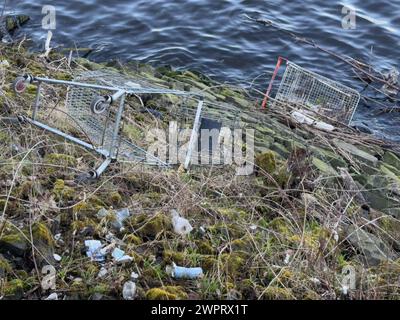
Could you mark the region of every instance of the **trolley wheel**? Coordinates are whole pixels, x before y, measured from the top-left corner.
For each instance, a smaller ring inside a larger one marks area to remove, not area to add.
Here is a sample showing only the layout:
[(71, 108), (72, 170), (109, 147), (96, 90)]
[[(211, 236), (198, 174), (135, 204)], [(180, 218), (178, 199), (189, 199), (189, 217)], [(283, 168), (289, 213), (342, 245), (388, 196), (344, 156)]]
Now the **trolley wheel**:
[(100, 114), (104, 112), (108, 108), (109, 104), (107, 101), (106, 97), (101, 96), (97, 96), (99, 97), (94, 98), (90, 105), (91, 111), (95, 114)]
[(15, 93), (20, 93), (24, 92), (27, 86), (27, 82), (25, 77), (21, 76), (20, 76), (16, 78), (13, 83), (13, 89)]

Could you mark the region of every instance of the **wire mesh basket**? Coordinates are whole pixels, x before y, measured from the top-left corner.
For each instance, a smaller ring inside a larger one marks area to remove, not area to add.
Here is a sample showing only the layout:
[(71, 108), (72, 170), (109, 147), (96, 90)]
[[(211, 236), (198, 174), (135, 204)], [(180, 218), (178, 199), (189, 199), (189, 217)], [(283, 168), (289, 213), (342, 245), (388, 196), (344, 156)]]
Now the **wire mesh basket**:
[[(358, 105), (360, 99), (360, 95), (357, 91), (346, 86), (336, 81), (332, 80), (299, 66), (292, 62), (286, 60), (286, 67), (275, 98), (276, 103), (286, 103), (308, 109), (324, 115), (332, 119), (342, 123), (349, 124), (351, 121)], [(281, 64), (283, 58), (279, 58), (271, 83), (274, 79)], [(271, 85), (266, 93), (266, 99), (271, 89)]]

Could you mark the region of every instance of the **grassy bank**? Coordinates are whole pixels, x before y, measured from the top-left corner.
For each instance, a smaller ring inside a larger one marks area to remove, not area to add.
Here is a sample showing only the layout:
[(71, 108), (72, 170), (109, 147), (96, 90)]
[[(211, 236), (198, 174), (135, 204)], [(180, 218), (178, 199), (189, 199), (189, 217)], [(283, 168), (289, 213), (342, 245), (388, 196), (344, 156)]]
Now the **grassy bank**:
[[(47, 60), (29, 52), (22, 46), (1, 46), (1, 80), (0, 111), (3, 117), (29, 113), (35, 93), (32, 87), (19, 97), (13, 93), (10, 85), (13, 79), (24, 72), (61, 79), (70, 79), (80, 71), (109, 67), (129, 75), (138, 76), (167, 87), (203, 92), (207, 99), (240, 109), (242, 126), (255, 129), (256, 171), (252, 176), (237, 176), (233, 167), (215, 168), (199, 168), (184, 172), (176, 168), (165, 170), (127, 163), (114, 163), (100, 180), (89, 184), (78, 184), (73, 177), (93, 167), (99, 160), (88, 151), (31, 126), (0, 123), (0, 297), (7, 299), (41, 299), (54, 292), (68, 299), (121, 299), (123, 286), (133, 272), (138, 273), (136, 299), (329, 299), (346, 298), (369, 299), (399, 299), (400, 253), (400, 226), (399, 217), (400, 157), (394, 146), (340, 125), (336, 131), (328, 133), (294, 123), (289, 116), (290, 106), (283, 106), (261, 112), (255, 105), (254, 96), (242, 89), (215, 83), (203, 75), (187, 71), (179, 72), (166, 67), (158, 69), (139, 63), (121, 65), (117, 63), (97, 64), (84, 59), (75, 58), (70, 62), (62, 55), (52, 52)], [(99, 239), (105, 244), (115, 243), (134, 260), (124, 265), (115, 263), (108, 256), (103, 266), (86, 256), (84, 242), (88, 239)], [(176, 280), (166, 273), (166, 267), (172, 263), (188, 267), (203, 267), (204, 277), (196, 280)], [(144, 113), (132, 112), (126, 115), (128, 119), (127, 133), (140, 140), (150, 121)], [(170, 209), (177, 209), (195, 228), (186, 237), (175, 234), (171, 222)], [(65, 89), (46, 87), (43, 109), (58, 106), (65, 98)], [(47, 291), (42, 288), (42, 267), (49, 264), (56, 268), (56, 289)], [(166, 114), (174, 101), (160, 97), (148, 97), (144, 103), (147, 108), (156, 108)], [(127, 207), (131, 214), (120, 231), (114, 228), (115, 210)], [(355, 280), (355, 286), (346, 291), (343, 279), (349, 269)], [(108, 213), (102, 216), (97, 215), (103, 207)], [(62, 257), (61, 261), (55, 261), (54, 253)]]

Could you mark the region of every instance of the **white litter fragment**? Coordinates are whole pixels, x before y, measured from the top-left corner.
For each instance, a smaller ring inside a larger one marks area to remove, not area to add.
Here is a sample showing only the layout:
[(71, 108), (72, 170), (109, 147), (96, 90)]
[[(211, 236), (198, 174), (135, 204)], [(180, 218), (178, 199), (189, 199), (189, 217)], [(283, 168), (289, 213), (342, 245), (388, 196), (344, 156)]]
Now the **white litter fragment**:
[(109, 211), (104, 208), (102, 208), (98, 211), (97, 215), (99, 218), (103, 218), (107, 216), (108, 214), (112, 214), (115, 216), (115, 220), (111, 224), (113, 228), (117, 230), (121, 230), (123, 227), (123, 222), (130, 216), (130, 212), (128, 208), (124, 208), (113, 211)]
[(61, 256), (57, 254), (53, 254), (53, 258), (58, 262), (62, 260), (62, 257)]
[(117, 229), (121, 229), (123, 226), (123, 222), (130, 216), (130, 212), (128, 208), (124, 208), (116, 211), (116, 220), (113, 224), (113, 228), (114, 227)]
[(115, 248), (112, 253), (112, 257), (114, 258), (115, 262), (120, 263), (125, 263), (130, 262), (134, 259), (133, 258), (127, 255), (124, 254), (126, 253), (122, 250), (118, 248)]
[(248, 228), (252, 231), (258, 230), (257, 229), (258, 227), (256, 225), (252, 225)]
[(137, 272), (132, 272), (131, 275), (131, 280), (135, 281), (136, 280), (139, 278), (139, 274), (135, 273)]
[(313, 277), (309, 279), (311, 280), (310, 281), (315, 284), (318, 285), (322, 282), (317, 278)]
[(333, 230), (333, 237), (335, 242), (337, 243), (339, 240), (339, 235), (337, 231), (335, 230)]
[(53, 293), (49, 295), (45, 300), (58, 300), (58, 295), (57, 293)]
[(108, 274), (108, 270), (106, 268), (102, 267), (99, 272), (97, 276), (98, 278), (102, 278), (106, 276)]
[(302, 111), (303, 112), (297, 111), (293, 111), (291, 114), (292, 119), (296, 122), (300, 124), (304, 124), (312, 126), (320, 130), (326, 131), (330, 132), (335, 130), (335, 127), (327, 123), (321, 121), (317, 121), (310, 117), (304, 114), (306, 112)]
[(174, 230), (174, 232), (180, 235), (186, 235), (190, 233), (193, 229), (193, 228), (188, 220), (180, 216), (178, 212), (176, 210), (172, 209), (171, 211), (172, 219), (172, 223)]
[(137, 291), (136, 284), (132, 281), (128, 281), (124, 283), (123, 288), (123, 292), (122, 292), (124, 300), (134, 300), (134, 299), (136, 295), (136, 289)]
[(172, 277), (178, 279), (195, 279), (202, 278), (204, 274), (202, 268), (200, 267), (189, 268), (177, 266), (174, 262), (172, 265), (166, 267), (166, 273), (170, 275)]
[(290, 261), (291, 255), (289, 252), (287, 252), (284, 260), (284, 264), (288, 265)]
[(87, 249), (86, 253), (88, 257), (92, 259), (92, 261), (94, 261), (101, 262), (105, 260), (105, 256), (103, 252), (102, 251), (102, 243), (98, 240), (85, 240), (85, 245)]

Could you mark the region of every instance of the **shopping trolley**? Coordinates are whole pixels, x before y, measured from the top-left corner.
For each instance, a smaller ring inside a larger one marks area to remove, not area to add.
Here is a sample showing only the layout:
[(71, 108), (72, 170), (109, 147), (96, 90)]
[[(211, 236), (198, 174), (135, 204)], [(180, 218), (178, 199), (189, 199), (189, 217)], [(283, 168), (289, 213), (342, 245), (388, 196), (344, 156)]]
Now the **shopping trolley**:
[[(15, 93), (23, 93), (29, 84), (36, 85), (36, 96), (31, 116), (19, 116), (20, 120), (26, 122), (62, 137), (101, 155), (105, 160), (95, 169), (89, 171), (88, 176), (93, 179), (98, 178), (112, 162), (121, 158), (164, 167), (169, 167), (168, 163), (149, 153), (133, 141), (124, 136), (122, 130), (124, 110), (126, 106), (126, 98), (134, 96), (140, 99), (140, 95), (172, 95), (194, 99), (197, 105), (193, 122), (193, 127), (185, 163), (185, 167), (190, 166), (191, 152), (197, 136), (201, 121), (201, 116), (204, 100), (200, 93), (169, 89), (154, 85), (142, 79), (123, 75), (119, 73), (107, 70), (83, 72), (72, 81), (68, 81), (38, 77), (28, 74), (16, 78), (13, 84)], [(69, 130), (64, 130), (54, 122), (65, 121), (60, 119), (53, 120), (49, 119), (49, 111), (41, 109), (42, 87), (46, 84), (67, 86), (65, 109), (65, 120), (72, 122), (76, 135)], [(81, 138), (83, 132), (84, 138)]]

